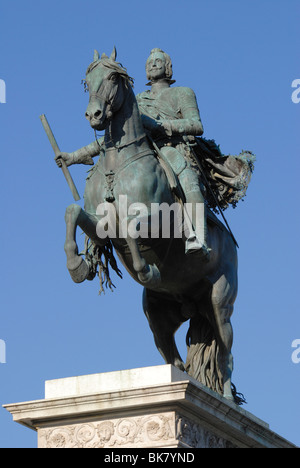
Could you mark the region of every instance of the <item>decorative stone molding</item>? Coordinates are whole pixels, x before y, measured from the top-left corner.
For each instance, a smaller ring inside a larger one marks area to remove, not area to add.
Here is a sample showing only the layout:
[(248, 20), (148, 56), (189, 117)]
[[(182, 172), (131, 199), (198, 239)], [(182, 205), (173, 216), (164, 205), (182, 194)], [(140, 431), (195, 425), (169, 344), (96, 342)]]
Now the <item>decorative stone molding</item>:
[(138, 447), (146, 447), (170, 443), (174, 443), (175, 433), (174, 414), (163, 414), (153, 415), (142, 417), (132, 417), (94, 422), (82, 423), (50, 428), (44, 428), (39, 430), (39, 448), (115, 448)]
[(235, 448), (236, 446), (222, 437), (217, 436), (190, 419), (172, 412), (140, 417), (132, 417), (94, 422), (88, 422), (41, 429), (38, 432), (39, 444), (39, 448), (132, 448), (176, 446), (191, 448)]
[(207, 430), (200, 424), (198, 424), (190, 419), (180, 416), (176, 416), (176, 438), (180, 441), (182, 446), (194, 448), (237, 448), (237, 446), (222, 437), (218, 436)]

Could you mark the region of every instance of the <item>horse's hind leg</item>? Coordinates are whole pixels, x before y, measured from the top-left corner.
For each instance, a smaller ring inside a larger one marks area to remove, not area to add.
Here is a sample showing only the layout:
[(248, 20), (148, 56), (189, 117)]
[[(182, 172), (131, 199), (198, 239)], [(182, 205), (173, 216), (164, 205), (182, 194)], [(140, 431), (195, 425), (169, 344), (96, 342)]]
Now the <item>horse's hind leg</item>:
[(78, 255), (78, 247), (76, 241), (76, 231), (78, 224), (91, 239), (96, 238), (96, 231), (97, 219), (86, 213), (79, 205), (73, 204), (67, 207), (65, 215), (66, 229), (66, 238), (64, 247), (67, 258), (67, 267), (74, 282), (79, 283), (83, 282), (84, 280), (88, 278), (90, 271), (88, 263), (84, 260), (82, 256)]
[(168, 300), (154, 292), (145, 288), (143, 295), (143, 304), (144, 312), (148, 320), (151, 329), (153, 333), (156, 346), (162, 356), (167, 364), (171, 364), (183, 371), (185, 370), (185, 366), (176, 346), (174, 335), (182, 323), (187, 320), (181, 315), (181, 305), (173, 300)]
[(218, 354), (219, 365), (223, 378), (223, 395), (228, 399), (233, 400), (231, 385), (231, 377), (233, 369), (233, 359), (231, 351), (233, 340), (233, 331), (230, 319), (233, 312), (233, 307), (236, 296), (237, 288), (237, 281), (235, 273), (233, 272), (227, 275), (225, 274), (220, 277), (213, 286), (212, 290), (211, 301), (214, 318), (214, 327), (217, 335), (219, 347), (219, 356)]

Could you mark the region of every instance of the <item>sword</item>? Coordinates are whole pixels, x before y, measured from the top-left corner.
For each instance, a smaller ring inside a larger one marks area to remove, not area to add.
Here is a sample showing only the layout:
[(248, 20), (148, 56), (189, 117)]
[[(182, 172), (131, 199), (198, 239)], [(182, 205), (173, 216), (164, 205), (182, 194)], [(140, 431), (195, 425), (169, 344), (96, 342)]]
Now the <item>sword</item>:
[[(239, 246), (234, 236), (226, 219), (223, 213), (223, 211), (215, 194), (207, 178), (204, 170), (203, 169), (199, 159), (196, 154), (192, 146), (190, 144), (189, 146), (193, 154), (195, 160), (197, 164), (202, 176), (205, 183), (213, 197), (216, 204), (228, 230), (237, 248), (239, 248)], [(201, 152), (203, 151), (199, 148)]]
[[(41, 122), (48, 137), (48, 138), (56, 156), (60, 154), (60, 150), (57, 143), (49, 124), (45, 115), (43, 113), (40, 117)], [(73, 195), (75, 201), (79, 201), (80, 197), (78, 192), (71, 175), (65, 162), (61, 157), (62, 169), (62, 171), (65, 177), (71, 191)]]

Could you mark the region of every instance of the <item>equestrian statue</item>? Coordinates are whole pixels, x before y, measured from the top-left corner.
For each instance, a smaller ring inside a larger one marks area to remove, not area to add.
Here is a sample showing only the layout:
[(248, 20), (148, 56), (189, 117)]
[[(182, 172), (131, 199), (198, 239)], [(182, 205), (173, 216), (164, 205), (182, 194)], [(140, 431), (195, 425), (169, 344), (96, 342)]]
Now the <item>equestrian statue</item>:
[[(253, 171), (254, 155), (246, 150), (237, 156), (223, 155), (215, 141), (203, 139), (203, 129), (195, 94), (189, 87), (173, 87), (172, 66), (170, 56), (160, 49), (153, 49), (146, 63), (146, 70), (149, 89), (135, 97), (133, 90), (133, 80), (122, 65), (116, 61), (116, 48), (109, 56), (95, 52), (93, 61), (87, 69), (84, 84), (89, 94), (89, 102), (85, 115), (95, 133), (95, 141), (71, 153), (61, 152), (56, 145), (56, 164), (66, 170), (71, 164), (84, 164), (93, 166), (88, 173), (84, 196), (84, 209), (74, 203), (67, 207), (65, 216), (66, 226), (65, 252), (67, 257), (67, 267), (74, 282), (79, 283), (99, 276), (101, 292), (105, 285), (112, 288), (111, 269), (121, 276), (116, 257), (134, 280), (143, 286), (143, 308), (154, 336), (155, 343), (164, 360), (184, 371), (207, 387), (237, 404), (245, 402), (243, 395), (238, 393), (232, 381), (233, 359), (231, 351), (233, 339), (231, 317), (237, 293), (237, 243), (222, 212), (229, 206), (235, 206), (245, 195)], [(174, 337), (179, 327), (189, 319), (186, 363), (180, 356)], [(86, 235), (84, 249), (80, 254), (75, 236), (78, 225)], [(104, 136), (98, 137), (96, 132), (104, 130)], [(99, 155), (96, 164), (92, 159)]]

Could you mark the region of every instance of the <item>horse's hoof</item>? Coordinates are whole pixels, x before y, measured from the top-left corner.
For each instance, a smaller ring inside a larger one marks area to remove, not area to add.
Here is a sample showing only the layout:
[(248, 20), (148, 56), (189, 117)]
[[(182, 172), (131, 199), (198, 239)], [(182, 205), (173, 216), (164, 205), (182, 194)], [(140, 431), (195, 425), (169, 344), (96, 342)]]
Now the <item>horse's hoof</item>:
[(138, 278), (145, 286), (150, 287), (156, 287), (160, 285), (161, 283), (161, 276), (158, 268), (155, 264), (153, 265), (149, 265), (146, 272), (139, 272), (138, 274)]
[(82, 257), (81, 260), (79, 264), (76, 268), (72, 269), (68, 268), (70, 275), (72, 279), (75, 283), (81, 283), (87, 279), (89, 275), (90, 271), (90, 269), (88, 265)]
[(174, 366), (180, 370), (184, 372), (186, 371), (185, 365), (183, 361), (179, 359), (175, 359), (174, 362)]

